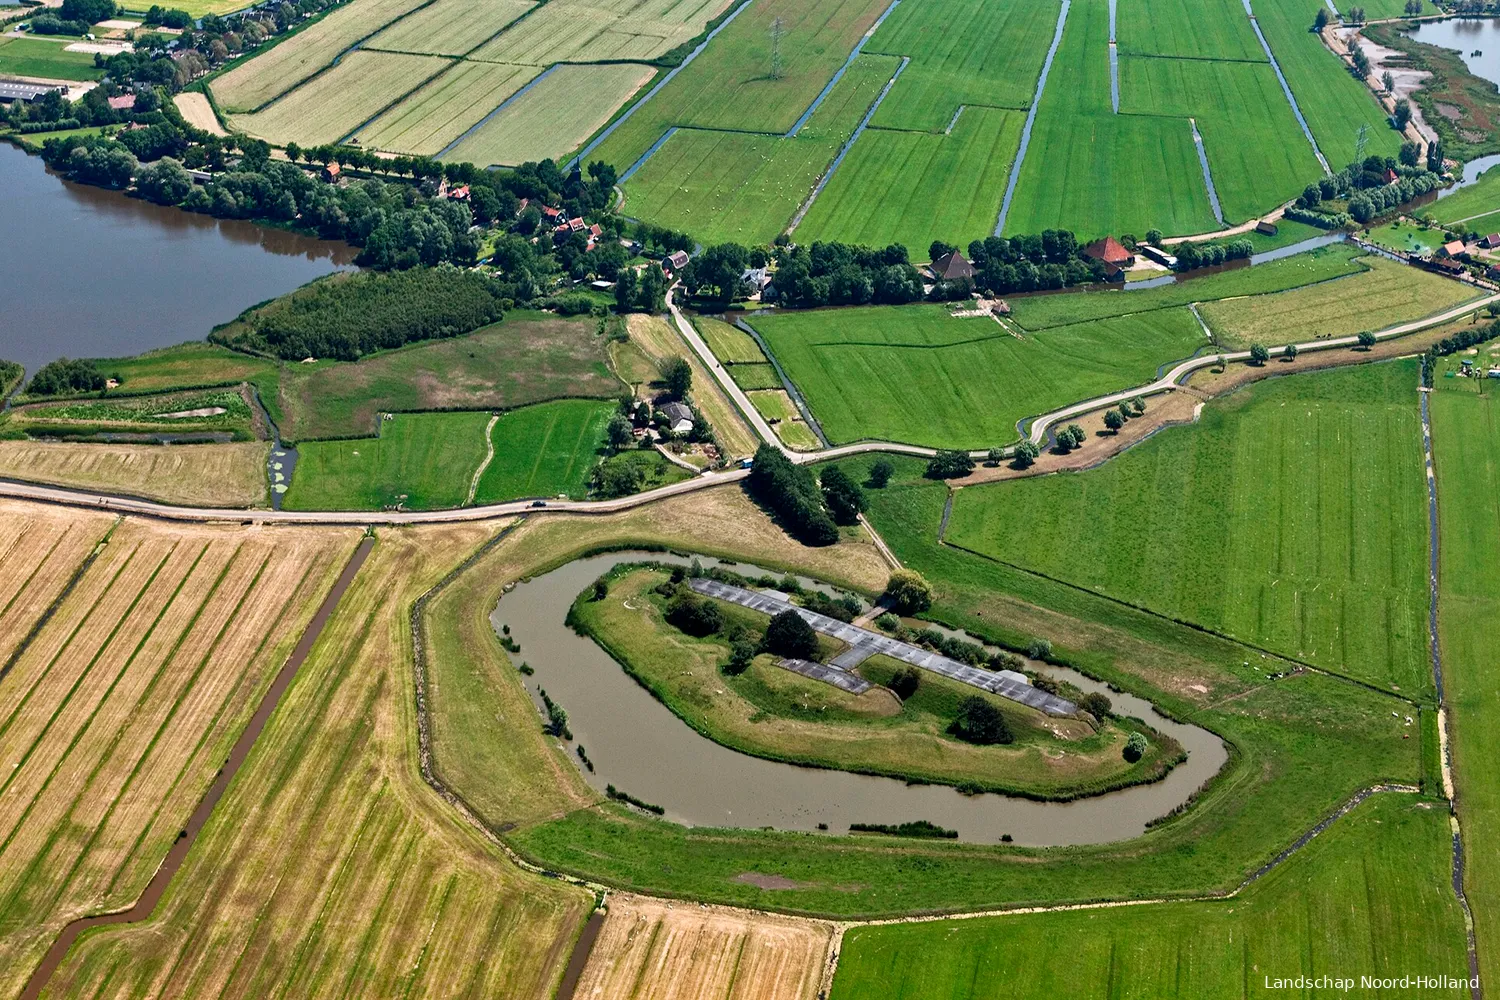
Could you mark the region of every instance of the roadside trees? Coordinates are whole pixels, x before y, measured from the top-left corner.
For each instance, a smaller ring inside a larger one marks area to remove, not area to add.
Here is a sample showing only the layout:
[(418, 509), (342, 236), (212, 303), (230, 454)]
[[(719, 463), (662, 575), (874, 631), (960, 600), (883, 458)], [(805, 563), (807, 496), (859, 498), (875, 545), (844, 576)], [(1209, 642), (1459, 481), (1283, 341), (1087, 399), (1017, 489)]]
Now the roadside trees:
[(1028, 468), (1034, 464), (1039, 454), (1039, 447), (1028, 439), (1023, 441), (1016, 447), (1012, 463), (1015, 468), (1022, 469)]
[(1125, 423), (1125, 419), (1117, 409), (1111, 409), (1105, 413), (1104, 418), (1105, 426), (1112, 432), (1117, 434), (1123, 427)]
[(860, 486), (838, 466), (834, 465), (829, 467), (822, 472), (820, 481), (826, 503), (835, 523), (845, 525), (851, 525), (857, 522), (859, 514), (866, 509), (866, 499)]
[(878, 489), (883, 489), (888, 483), (894, 471), (893, 463), (885, 459), (878, 459), (869, 469), (869, 485)]
[(1282, 353), (1284, 359), (1288, 362), (1294, 361), (1298, 354), (1298, 349), (1296, 344), (1287, 344)]
[(1377, 339), (1374, 333), (1367, 331), (1363, 331), (1358, 334), (1358, 342), (1361, 348), (1368, 351), (1375, 346)]
[(1263, 365), (1269, 360), (1269, 351), (1264, 345), (1257, 343), (1251, 346), (1250, 351), (1250, 357), (1252, 362), (1257, 365)]
[(1005, 453), (1003, 448), (993, 447), (988, 450), (987, 458), (988, 464), (992, 466), (998, 466), (1004, 459)]
[(940, 450), (928, 463), (926, 474), (928, 478), (941, 479), (958, 478), (969, 474), (974, 468), (974, 462), (967, 452), (958, 450)]

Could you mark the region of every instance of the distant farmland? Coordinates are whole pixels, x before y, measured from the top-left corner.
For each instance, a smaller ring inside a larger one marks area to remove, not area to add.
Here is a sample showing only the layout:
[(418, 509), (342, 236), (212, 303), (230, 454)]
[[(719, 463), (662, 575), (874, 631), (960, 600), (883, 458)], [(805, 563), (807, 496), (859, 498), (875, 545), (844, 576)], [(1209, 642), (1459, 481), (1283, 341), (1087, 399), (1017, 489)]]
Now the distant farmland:
[(533, 78), (536, 72), (534, 67), (468, 62), (458, 62), (358, 131), (361, 144), (381, 149), (399, 150), (422, 155), (434, 155), (478, 123)]
[(479, 5), (466, 0), (436, 0), (431, 4), (400, 20), (371, 38), (362, 48), (410, 53), (461, 56), (484, 43), (535, 7), (529, 0), (489, 0)]
[(583, 63), (610, 60), (651, 60), (698, 35), (705, 25), (728, 6), (728, 0), (550, 0), (528, 17), (471, 54), (473, 59), (547, 66), (559, 62)]

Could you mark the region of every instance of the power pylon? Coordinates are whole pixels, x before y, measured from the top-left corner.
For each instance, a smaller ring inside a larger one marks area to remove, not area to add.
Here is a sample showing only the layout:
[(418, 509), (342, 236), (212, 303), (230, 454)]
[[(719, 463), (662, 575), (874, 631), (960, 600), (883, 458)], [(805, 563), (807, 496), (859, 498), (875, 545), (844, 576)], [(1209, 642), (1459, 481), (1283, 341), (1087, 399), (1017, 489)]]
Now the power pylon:
[(1356, 136), (1355, 162), (1362, 163), (1365, 157), (1365, 152), (1368, 142), (1368, 135), (1371, 127), (1366, 123), (1361, 125)]
[(770, 29), (772, 48), (771, 78), (777, 80), (781, 79), (783, 75), (780, 47), (781, 40), (784, 30), (784, 19), (778, 16), (772, 21)]

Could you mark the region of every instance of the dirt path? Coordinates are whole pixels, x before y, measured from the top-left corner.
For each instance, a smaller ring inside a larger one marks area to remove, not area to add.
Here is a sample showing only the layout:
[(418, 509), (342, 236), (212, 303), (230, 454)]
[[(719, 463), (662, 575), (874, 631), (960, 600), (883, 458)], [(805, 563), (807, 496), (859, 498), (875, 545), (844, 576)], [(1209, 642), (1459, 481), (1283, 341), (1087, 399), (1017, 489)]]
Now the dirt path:
[(469, 506), (473, 504), (479, 483), (483, 474), (491, 463), (495, 453), (492, 431), (499, 419), (498, 415), (492, 414), (485, 428), (486, 455), (473, 474), (465, 502), (463, 506)]
[(172, 99), (188, 124), (217, 136), (224, 136), (228, 134), (219, 121), (206, 95), (194, 92), (185, 92), (177, 95)]

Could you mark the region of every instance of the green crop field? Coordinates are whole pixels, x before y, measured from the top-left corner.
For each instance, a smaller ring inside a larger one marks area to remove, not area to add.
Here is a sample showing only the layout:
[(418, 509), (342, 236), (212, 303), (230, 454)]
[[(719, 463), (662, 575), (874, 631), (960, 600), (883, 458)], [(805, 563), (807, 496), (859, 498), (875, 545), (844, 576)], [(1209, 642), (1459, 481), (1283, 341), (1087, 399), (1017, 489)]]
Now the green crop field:
[(1035, 118), (1029, 149), (1005, 226), (1006, 233), (1038, 233), (1047, 228), (1067, 228), (1086, 239), (1109, 233), (1133, 232), (1139, 235), (1154, 227), (1174, 234), (1218, 230), (1187, 120), (1136, 115), (1116, 115), (1111, 112), (1108, 46), (1109, 14), (1106, 0), (1075, 0)]
[(1254, 343), (1275, 344), (1347, 335), (1373, 328), (1378, 329), (1437, 314), (1475, 296), (1473, 287), (1440, 275), (1376, 257), (1367, 262), (1369, 271), (1340, 280), (1258, 297), (1249, 309), (1244, 301), (1226, 300), (1204, 304), (1199, 311), (1224, 346), (1239, 349)]
[(727, 322), (706, 316), (695, 316), (692, 321), (715, 355), (723, 362), (743, 364), (754, 363), (767, 363), (767, 359), (753, 337)]
[(796, 136), (690, 129), (678, 130), (626, 184), (626, 213), (691, 233), (707, 243), (730, 240), (744, 244), (769, 243), (783, 230), (897, 68), (898, 61), (892, 57), (861, 56), (851, 66)]
[(1239, 0), (1120, 0), (1117, 10), (1117, 38), (1120, 55), (1171, 57), (1199, 60), (1269, 61)]
[[(1274, 871), (1232, 900), (991, 917), (982, 919), (855, 928), (845, 934), (831, 1000), (1025, 1000), (1063, 996), (1085, 1000), (1125, 997), (1180, 998), (1228, 997), (1265, 992), (1264, 980), (1328, 974), (1354, 977), (1352, 993), (1331, 986), (1328, 995), (1369, 997), (1388, 993), (1358, 988), (1358, 975), (1402, 977), (1419, 968), (1466, 974), (1463, 915), (1448, 885), (1448, 832), (1441, 804), (1396, 795), (1377, 797), (1337, 823)], [(1468, 996), (1465, 989), (1423, 991), (1442, 998)]]
[[(421, 6), (427, 0), (353, 0), (349, 4), (335, 8), (332, 12), (215, 78), (210, 85), (220, 108), (230, 112), (255, 110), (329, 66), (340, 54), (359, 41), (372, 35), (397, 18)], [(420, 80), (407, 80), (408, 90)]]
[[(1475, 921), (1482, 982), (1490, 983), (1500, 976), (1500, 858), (1492, 848), (1500, 836), (1500, 787), (1491, 765), (1500, 751), (1500, 688), (1493, 682), (1500, 668), (1488, 631), (1500, 617), (1500, 590), (1495, 571), (1500, 554), (1500, 421), (1494, 395), (1439, 391), (1431, 395), (1434, 451), (1439, 502), (1440, 574), (1439, 624), (1441, 649), (1453, 737), (1453, 767), (1466, 852), (1465, 883)], [(1453, 383), (1439, 380), (1440, 388)]]
[(959, 105), (1014, 108), (1029, 107), (1061, 6), (1057, 0), (927, 0), (921, 3), (901, 3), (864, 48), (866, 52), (910, 56), (911, 62), (878, 111), (872, 124), (884, 128), (939, 132), (947, 127)]
[(774, 368), (770, 363), (744, 363), (727, 365), (727, 370), (736, 384), (741, 388), (746, 390), (769, 389), (782, 389), (783, 385)]
[(650, 80), (655, 72), (652, 67), (629, 63), (579, 66), (560, 65), (457, 145), (445, 158), (484, 165), (513, 164), (561, 157), (575, 149), (607, 121), (614, 111)]
[(775, 314), (752, 319), (830, 439), (837, 444), (863, 439), (884, 439), (939, 447), (983, 448), (1016, 440), (1016, 421), (1079, 399), (1149, 381), (1160, 363), (1188, 356), (1204, 343), (1204, 336), (1187, 309), (1082, 324), (1017, 339), (989, 318), (954, 319), (943, 306), (914, 305)]
[(398, 414), (382, 422), (378, 438), (302, 442), (291, 486), (284, 496), (284, 508), (296, 510), (376, 510), (400, 505), (409, 509), (431, 509), (461, 506), (466, 501), (470, 481), (486, 454), (485, 431), (490, 415), (478, 412)]
[(1022, 112), (967, 106), (949, 135), (869, 129), (863, 133), (795, 232), (799, 243), (830, 239), (879, 246), (899, 242), (921, 258), (936, 238), (961, 246), (992, 234), (1025, 118)]
[(531, 67), (460, 61), (361, 129), (358, 137), (365, 147), (423, 155), (434, 155), (475, 125), (534, 77), (537, 71)]
[(0, 73), (49, 79), (87, 81), (101, 79), (104, 70), (95, 68), (93, 55), (89, 53), (64, 51), (66, 42), (37, 38), (0, 36)]
[(1426, 546), (1415, 362), (1405, 361), (1271, 380), (1209, 404), (1193, 430), (1166, 432), (1091, 472), (961, 490), (946, 533), (949, 543), (1232, 636), (1294, 658), (1414, 694), (1432, 686), (1425, 654)]
[(1386, 125), (1386, 116), (1365, 85), (1353, 79), (1342, 61), (1327, 49), (1318, 37), (1309, 31), (1316, 8), (1296, 0), (1253, 0), (1253, 6), (1261, 29), (1325, 158), (1333, 169), (1338, 170), (1354, 159), (1359, 126), (1368, 124), (1366, 155), (1395, 156), (1399, 149), (1401, 138)]
[[(589, 157), (610, 163), (623, 173), (673, 125), (782, 134), (789, 130), (843, 63), (861, 35), (869, 29), (889, 0), (824, 0), (818, 4), (790, 0), (756, 0), (714, 39), (704, 53), (638, 109)], [(772, 80), (769, 26), (775, 17), (783, 18), (782, 77)]]
[(361, 125), (428, 80), (440, 74), (451, 64), (441, 57), (358, 51), (345, 55), (337, 66), (283, 95), (259, 112), (231, 116), (231, 125), (279, 145), (292, 141), (307, 145), (335, 143), (359, 129)]
[(1303, 137), (1272, 68), (1266, 63), (1211, 62), (1198, 59), (1121, 57), (1120, 66), (1121, 113), (1167, 115), (1194, 118), (1202, 138), (1221, 207), (1227, 222), (1239, 222), (1260, 215), (1294, 196), (1322, 173), (1310, 144)]
[(588, 480), (603, 444), (605, 426), (617, 409), (613, 403), (590, 400), (561, 400), (524, 407), (501, 414), (491, 433), (494, 454), (479, 480), (474, 499), (475, 504), (487, 504), (524, 497), (552, 497), (562, 494), (581, 499), (586, 492)]
[(728, 0), (553, 0), (472, 53), (475, 59), (544, 66), (563, 61), (578, 63), (612, 60), (652, 60), (700, 34), (707, 24), (728, 6)]
[[(1416, 214), (1429, 215), (1440, 222), (1451, 224), (1463, 221), (1472, 221), (1479, 217), (1500, 212), (1500, 168), (1491, 168), (1480, 175), (1476, 182), (1424, 207)], [(1476, 230), (1482, 228), (1477, 223), (1469, 227)]]
[(362, 48), (411, 53), (461, 56), (486, 42), (536, 6), (529, 0), (488, 0), (480, 5), (464, 0), (436, 0), (429, 5), (392, 25), (370, 39)]
[(1114, 290), (1077, 292), (1012, 298), (1013, 318), (1026, 329), (1035, 330), (1104, 318), (1232, 297), (1276, 292), (1339, 277), (1365, 272), (1365, 252), (1355, 247), (1333, 245), (1262, 264), (1205, 275), (1154, 288), (1131, 291)]

